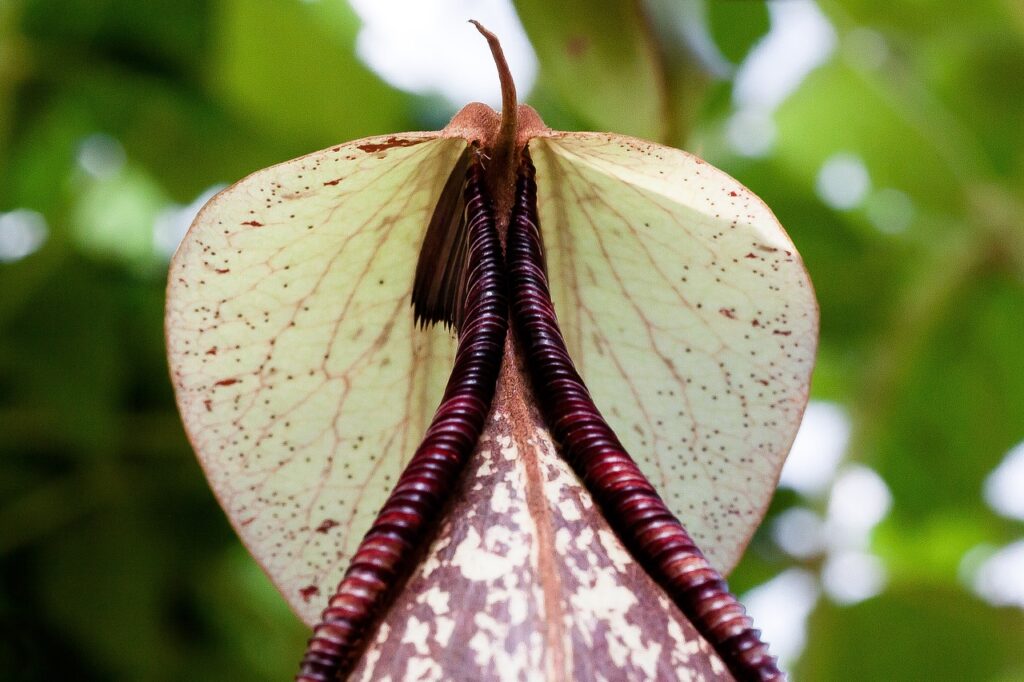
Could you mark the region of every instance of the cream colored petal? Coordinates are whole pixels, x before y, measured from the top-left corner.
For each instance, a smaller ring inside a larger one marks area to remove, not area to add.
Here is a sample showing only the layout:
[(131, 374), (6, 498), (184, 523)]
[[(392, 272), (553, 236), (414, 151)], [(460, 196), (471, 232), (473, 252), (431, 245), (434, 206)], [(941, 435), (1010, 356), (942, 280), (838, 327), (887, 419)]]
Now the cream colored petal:
[(444, 329), (415, 329), (410, 297), (419, 246), (441, 187), (467, 142), (438, 138), (436, 133), (412, 133), (354, 141), (259, 171), (214, 197), (198, 216), (171, 264), (165, 324), (172, 376), (186, 430), (212, 486), (239, 535), (304, 621), (313, 623), (340, 578), (348, 559), (422, 436), (442, 394), (455, 343)]
[(763, 515), (796, 432), (806, 402), (817, 339), (818, 309), (806, 270), (790, 239), (762, 201), (729, 176), (685, 152), (624, 136), (592, 133), (556, 133), (529, 143), (537, 169), (540, 216), (556, 310), (571, 353), (598, 406), (660, 493), (721, 571), (731, 571)]

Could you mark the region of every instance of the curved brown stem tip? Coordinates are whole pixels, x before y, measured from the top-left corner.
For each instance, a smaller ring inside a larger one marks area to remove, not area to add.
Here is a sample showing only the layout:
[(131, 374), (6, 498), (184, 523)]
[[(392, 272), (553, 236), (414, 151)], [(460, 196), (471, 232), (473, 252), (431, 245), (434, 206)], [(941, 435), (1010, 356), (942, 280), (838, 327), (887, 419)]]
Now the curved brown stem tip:
[(501, 119), (498, 140), (511, 142), (515, 140), (517, 131), (517, 104), (515, 84), (497, 36), (485, 28), (480, 22), (471, 19), (470, 21), (487, 41), (497, 68), (501, 87), (502, 103)]

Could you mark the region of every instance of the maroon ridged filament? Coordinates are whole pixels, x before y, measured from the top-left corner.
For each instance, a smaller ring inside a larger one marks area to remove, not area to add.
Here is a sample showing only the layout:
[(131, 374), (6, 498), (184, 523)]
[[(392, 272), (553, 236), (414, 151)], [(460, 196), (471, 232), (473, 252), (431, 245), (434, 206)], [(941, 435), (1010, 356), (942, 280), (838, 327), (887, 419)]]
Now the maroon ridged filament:
[(517, 180), (516, 194), (506, 245), (511, 308), (516, 332), (524, 351), (544, 417), (567, 458), (598, 503), (612, 527), (641, 564), (664, 589), (724, 661), (737, 680), (779, 680), (784, 678), (741, 603), (731, 594), (723, 577), (713, 567), (637, 466), (599, 412), (569, 356), (557, 322), (545, 272), (537, 212), (535, 170), (525, 149)]
[(393, 597), (394, 589), (403, 582), (436, 520), (460, 471), (477, 444), (493, 397), (503, 353), (508, 313), (503, 259), (492, 206), (485, 189), (481, 165), (474, 161), (467, 170), (465, 192), (468, 241), (468, 259), (463, 313), (455, 362), (441, 403), (424, 438), (353, 557), (348, 568), (313, 632), (296, 678), (297, 682), (333, 682), (350, 668), (376, 617)]

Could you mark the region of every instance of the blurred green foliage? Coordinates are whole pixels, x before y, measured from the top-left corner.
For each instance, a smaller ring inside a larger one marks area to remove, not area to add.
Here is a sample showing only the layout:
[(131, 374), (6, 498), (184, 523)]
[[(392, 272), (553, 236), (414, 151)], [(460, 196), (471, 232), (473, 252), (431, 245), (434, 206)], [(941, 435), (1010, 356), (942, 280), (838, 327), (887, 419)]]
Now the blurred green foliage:
[[(267, 165), (361, 135), (439, 127), (447, 112), (439, 99), (402, 93), (380, 80), (354, 54), (360, 20), (345, 3), (332, 0), (4, 0), (0, 5), (0, 214), (25, 208), (43, 215), (50, 231), (41, 250), (0, 269), (0, 678), (102, 680), (289, 679), (307, 635), (236, 540), (206, 486), (178, 423), (164, 359), (162, 315), (166, 252), (155, 226), (208, 189)], [(979, 545), (1001, 546), (1022, 537), (1021, 523), (996, 516), (981, 497), (984, 479), (1024, 432), (1024, 6), (1015, 0), (965, 2), (820, 0), (836, 33), (836, 49), (774, 112), (775, 140), (768, 154), (744, 157), (727, 145), (727, 124), (735, 114), (731, 73), (770, 28), (766, 3), (755, 0), (583, 4), (516, 1), (541, 62), (532, 101), (552, 125), (651, 136), (699, 152), (741, 180), (771, 205), (798, 245), (816, 284), (822, 311), (821, 351), (813, 396), (843, 405), (854, 421), (848, 457), (874, 467), (892, 491), (893, 510), (875, 532), (872, 548), (888, 568), (889, 582), (883, 594), (850, 607), (819, 599), (795, 674), (801, 679), (1024, 679), (1024, 621), (1020, 610), (988, 606), (967, 588), (958, 573), (964, 553)], [(777, 515), (798, 504), (822, 512), (828, 501), (783, 491), (731, 583), (739, 593), (796, 565), (816, 572), (822, 558), (792, 559), (774, 544), (768, 530)], [(828, 207), (814, 191), (822, 165), (837, 154), (856, 155), (871, 175), (866, 201), (844, 211)], [(879, 219), (909, 202), (899, 230), (879, 229)], [(695, 25), (715, 54), (713, 69), (694, 46)]]

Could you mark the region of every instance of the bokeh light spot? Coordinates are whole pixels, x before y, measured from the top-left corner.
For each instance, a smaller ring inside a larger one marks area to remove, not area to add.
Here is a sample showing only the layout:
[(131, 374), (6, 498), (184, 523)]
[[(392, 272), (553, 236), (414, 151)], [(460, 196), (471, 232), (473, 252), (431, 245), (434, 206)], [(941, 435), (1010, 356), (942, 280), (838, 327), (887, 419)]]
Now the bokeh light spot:
[(871, 553), (852, 550), (848, 550), (830, 554), (822, 569), (822, 584), (826, 593), (833, 602), (843, 605), (851, 605), (875, 596), (881, 592), (886, 582), (886, 570), (880, 559)]
[(1019, 540), (993, 553), (979, 565), (973, 573), (972, 586), (975, 592), (989, 603), (999, 606), (1014, 606), (1024, 609), (1024, 540)]
[(430, 3), (408, 2), (401, 0), (352, 0), (351, 4), (364, 23), (357, 40), (357, 52), (364, 62), (390, 84), (403, 90), (424, 95), (439, 94), (457, 108), (471, 101), (481, 101), (495, 108), (500, 104), (500, 90), (494, 64), (490, 57), (486, 43), (467, 21), (474, 18), (501, 37), (502, 46), (516, 83), (519, 99), (525, 100), (534, 83), (537, 69), (536, 57), (511, 2), (507, 0), (445, 0)]
[(770, 643), (772, 653), (777, 656), (781, 667), (786, 670), (799, 655), (805, 646), (807, 634), (807, 620), (819, 597), (820, 591), (815, 576), (806, 570), (793, 568), (786, 571), (743, 595), (741, 599), (763, 636), (763, 640)]
[(108, 179), (120, 173), (126, 162), (126, 153), (120, 142), (111, 136), (103, 133), (97, 133), (87, 137), (80, 143), (77, 151), (76, 160), (79, 166), (92, 177), (98, 179)]
[(816, 186), (817, 192), (822, 201), (831, 208), (839, 210), (848, 210), (856, 207), (862, 203), (870, 188), (870, 176), (864, 163), (860, 157), (850, 153), (840, 153), (832, 156), (825, 161), (818, 174)]
[(48, 228), (45, 218), (38, 212), (26, 209), (17, 209), (10, 212), (0, 214), (0, 262), (8, 263), (20, 260), (37, 251), (45, 242), (48, 235)]
[(772, 525), (772, 536), (777, 545), (791, 556), (801, 559), (807, 559), (822, 553), (825, 548), (825, 527), (823, 519), (813, 510), (802, 507), (795, 507), (786, 510), (778, 515)]
[(849, 417), (843, 408), (836, 404), (820, 401), (811, 401), (806, 410), (800, 428), (781, 474), (780, 485), (797, 491), (807, 496), (820, 495), (827, 489), (832, 480), (849, 441), (851, 426)]
[(1003, 460), (987, 478), (984, 485), (984, 498), (991, 508), (1001, 515), (1011, 518), (1024, 520), (1024, 442), (1017, 445), (1009, 451)]
[(738, 70), (735, 80), (733, 98), (738, 109), (756, 109), (772, 111), (797, 89), (809, 73), (829, 59), (836, 46), (835, 30), (813, 0), (790, 0), (786, 2), (768, 3), (771, 20), (771, 30), (751, 51)]

